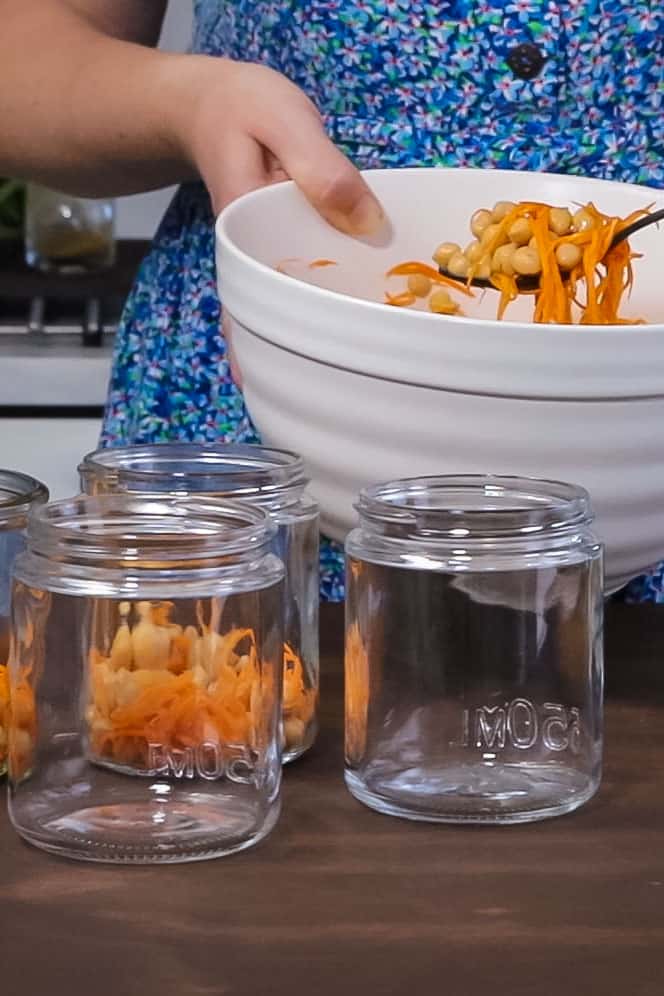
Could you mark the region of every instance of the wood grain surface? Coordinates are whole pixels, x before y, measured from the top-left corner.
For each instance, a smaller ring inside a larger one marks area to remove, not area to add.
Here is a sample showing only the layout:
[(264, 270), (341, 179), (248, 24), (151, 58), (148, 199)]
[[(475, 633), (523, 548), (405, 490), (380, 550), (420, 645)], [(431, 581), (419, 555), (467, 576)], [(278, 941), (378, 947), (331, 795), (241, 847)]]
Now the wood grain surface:
[(321, 736), (313, 753), (286, 771), (283, 816), (270, 838), (254, 849), (231, 858), (191, 865), (133, 868), (86, 865), (59, 860), (22, 844), (0, 814), (0, 992), (5, 996), (329, 996), (429, 996), (663, 996), (664, 987), (664, 607), (609, 606), (607, 640), (606, 772), (599, 796), (577, 813), (544, 823), (506, 828), (458, 828), (413, 824), (373, 813), (348, 796), (342, 781), (342, 612), (338, 606), (323, 607), (323, 720)]

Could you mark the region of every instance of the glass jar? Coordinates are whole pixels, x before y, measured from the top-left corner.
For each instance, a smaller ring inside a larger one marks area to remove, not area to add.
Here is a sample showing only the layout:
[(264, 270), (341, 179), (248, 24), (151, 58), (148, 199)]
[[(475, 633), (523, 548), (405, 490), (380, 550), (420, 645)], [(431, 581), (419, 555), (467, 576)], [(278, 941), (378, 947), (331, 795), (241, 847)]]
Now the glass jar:
[(274, 526), (262, 510), (237, 503), (122, 496), (96, 498), (80, 497), (43, 506), (30, 517), (26, 551), (15, 560), (12, 600), (12, 650), (9, 663), (11, 710), (9, 738), (10, 817), (18, 833), (31, 843), (66, 856), (101, 861), (141, 863), (181, 861), (217, 857), (242, 849), (265, 837), (277, 819), (280, 801), (281, 761), (279, 734), (282, 663), (282, 564), (270, 551)]
[(29, 184), (27, 188), (25, 215), (25, 254), (27, 265), (43, 271), (73, 274), (104, 269), (113, 265), (115, 258), (115, 203), (111, 200), (73, 197), (35, 184)]
[(594, 795), (601, 778), (603, 661), (602, 652), (602, 550), (590, 528), (592, 515), (587, 492), (569, 484), (504, 477), (440, 477), (396, 481), (365, 490), (358, 501), (360, 524), (347, 538), (346, 677), (346, 783), (353, 796), (380, 812), (414, 819), (444, 822), (504, 824), (531, 821), (572, 811)]
[(0, 776), (5, 775), (7, 760), (7, 740), (9, 720), (9, 686), (7, 668), (9, 649), (9, 611), (10, 607), (11, 567), (15, 557), (22, 550), (24, 543), (24, 531), (29, 511), (32, 506), (48, 501), (48, 492), (45, 486), (30, 476), (0, 468)]
[(110, 493), (153, 493), (242, 499), (267, 511), (277, 525), (273, 550), (285, 565), (283, 736), (285, 762), (295, 759), (310, 747), (316, 737), (319, 675), (318, 615), (319, 609), (319, 508), (305, 491), (307, 483), (301, 458), (292, 452), (255, 445), (164, 443), (155, 445), (104, 449), (87, 455), (79, 467), (82, 492), (92, 495)]

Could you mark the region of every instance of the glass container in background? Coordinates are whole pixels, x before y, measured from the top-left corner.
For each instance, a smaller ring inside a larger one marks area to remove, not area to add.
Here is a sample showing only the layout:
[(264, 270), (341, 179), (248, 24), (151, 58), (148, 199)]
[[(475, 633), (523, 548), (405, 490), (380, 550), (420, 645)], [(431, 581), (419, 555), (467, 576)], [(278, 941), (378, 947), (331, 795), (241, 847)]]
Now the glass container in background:
[(269, 833), (279, 814), (281, 773), (280, 722), (282, 668), (282, 563), (270, 551), (274, 525), (262, 510), (233, 502), (184, 501), (163, 497), (81, 497), (44, 506), (30, 517), (26, 550), (15, 560), (12, 599), (12, 649), (10, 655), (9, 812), (16, 831), (29, 842), (60, 855), (99, 861), (142, 863), (196, 860), (224, 855), (248, 847)]
[(13, 561), (24, 545), (24, 532), (30, 507), (47, 502), (48, 492), (45, 486), (30, 476), (0, 468), (0, 776), (5, 775), (7, 759), (7, 744), (9, 720), (9, 685), (7, 669), (9, 650), (10, 574)]
[(319, 599), (319, 507), (305, 491), (307, 483), (301, 458), (290, 452), (256, 445), (165, 443), (154, 445), (104, 449), (86, 456), (79, 467), (82, 491), (91, 495), (110, 493), (153, 493), (241, 499), (266, 510), (277, 524), (273, 550), (285, 564), (283, 737), (285, 761), (294, 760), (310, 747), (316, 736), (319, 677), (318, 615)]
[(29, 184), (27, 188), (25, 215), (25, 257), (28, 265), (41, 271), (73, 274), (101, 270), (113, 265), (115, 258), (115, 206), (112, 200), (80, 198), (57, 192), (35, 184)]
[(588, 495), (582, 489), (562, 483), (512, 478), (470, 476), (410, 479), (373, 487), (362, 493), (358, 506), (360, 525), (347, 538), (346, 673), (346, 783), (352, 794), (370, 807), (391, 815), (443, 822), (505, 824), (535, 820), (572, 811), (591, 797), (600, 784), (602, 749), (602, 551), (590, 528), (592, 516)]

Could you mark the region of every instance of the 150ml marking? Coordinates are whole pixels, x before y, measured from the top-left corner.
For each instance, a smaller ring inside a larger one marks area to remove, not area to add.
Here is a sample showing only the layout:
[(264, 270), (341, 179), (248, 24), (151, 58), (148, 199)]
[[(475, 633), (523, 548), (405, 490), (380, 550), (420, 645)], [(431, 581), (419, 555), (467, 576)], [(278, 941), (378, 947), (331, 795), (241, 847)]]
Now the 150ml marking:
[(242, 784), (254, 784), (257, 759), (257, 753), (244, 745), (221, 744), (211, 741), (205, 741), (194, 747), (176, 748), (158, 743), (148, 743), (148, 765), (153, 775), (164, 775), (180, 779), (193, 779), (199, 777), (212, 782), (226, 777), (231, 781)]
[(552, 752), (570, 751), (577, 754), (580, 750), (582, 732), (579, 708), (548, 702), (538, 706), (526, 698), (516, 698), (500, 706), (481, 706), (474, 709), (464, 709), (461, 718), (461, 734), (458, 740), (451, 741), (451, 745), (494, 751), (510, 748), (527, 750), (539, 745)]

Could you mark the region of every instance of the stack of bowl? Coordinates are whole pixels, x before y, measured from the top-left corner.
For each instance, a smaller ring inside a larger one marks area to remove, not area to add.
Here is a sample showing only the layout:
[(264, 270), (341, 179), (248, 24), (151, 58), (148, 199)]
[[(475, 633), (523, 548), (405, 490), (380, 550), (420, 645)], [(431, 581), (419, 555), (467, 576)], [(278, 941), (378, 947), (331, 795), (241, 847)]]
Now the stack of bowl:
[[(495, 319), (497, 296), (493, 289), (478, 295), (464, 316), (446, 316), (383, 305), (387, 270), (402, 259), (428, 260), (440, 241), (468, 242), (468, 220), (475, 210), (501, 200), (531, 200), (566, 206), (592, 201), (603, 213), (622, 216), (649, 205), (664, 206), (664, 192), (585, 178), (488, 170), (407, 169), (368, 172), (365, 176), (387, 210), (391, 229), (376, 240), (356, 240), (338, 233), (320, 219), (291, 182), (255, 192), (229, 206), (217, 223), (217, 251), (220, 294), (232, 322), (233, 343), (249, 408), (266, 443), (299, 451), (311, 476), (311, 490), (321, 505), (323, 533), (342, 540), (355, 521), (353, 502), (361, 488), (373, 482), (414, 475), (489, 473), (551, 478), (577, 483), (589, 489), (597, 515), (597, 530), (606, 545), (606, 589), (614, 590), (664, 556), (664, 289), (660, 269), (662, 234), (654, 227), (635, 236), (634, 290), (622, 309), (636, 320), (620, 326), (536, 325), (531, 321), (532, 299), (518, 300), (501, 323)], [(307, 261), (331, 258), (337, 265), (308, 269)]]

